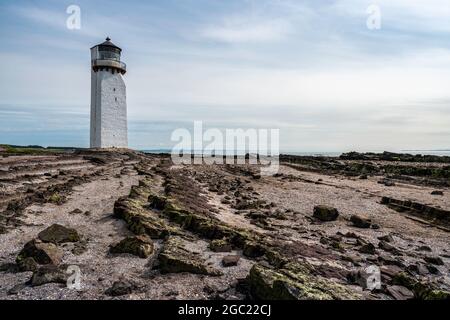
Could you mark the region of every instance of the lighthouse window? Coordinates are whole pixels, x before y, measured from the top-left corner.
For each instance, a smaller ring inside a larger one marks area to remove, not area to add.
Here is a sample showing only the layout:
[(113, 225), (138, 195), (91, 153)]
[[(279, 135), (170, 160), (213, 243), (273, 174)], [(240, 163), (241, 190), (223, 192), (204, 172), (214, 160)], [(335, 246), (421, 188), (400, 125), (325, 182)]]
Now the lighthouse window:
[(115, 97), (115, 101), (117, 102), (117, 97)]
[(116, 88), (113, 88), (114, 93), (116, 90)]

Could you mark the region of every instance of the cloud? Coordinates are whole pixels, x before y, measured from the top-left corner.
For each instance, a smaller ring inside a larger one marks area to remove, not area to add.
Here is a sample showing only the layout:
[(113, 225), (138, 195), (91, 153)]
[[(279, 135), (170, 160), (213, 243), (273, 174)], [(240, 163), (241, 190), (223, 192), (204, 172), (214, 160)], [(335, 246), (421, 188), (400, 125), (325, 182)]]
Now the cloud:
[(109, 34), (124, 49), (123, 57), (129, 68), (126, 76), (130, 125), (130, 140), (132, 145), (147, 146), (166, 144), (171, 130), (195, 120), (202, 120), (216, 127), (280, 127), (282, 136), (282, 144), (293, 149), (335, 150), (344, 149), (448, 147), (448, 139), (438, 133), (448, 132), (450, 91), (450, 45), (448, 37), (450, 9), (445, 1), (377, 0), (382, 10), (383, 25), (381, 30), (374, 32), (366, 28), (366, 7), (374, 1), (348, 0), (301, 1), (293, 0), (234, 0), (224, 1), (192, 0), (143, 3), (110, 1), (106, 3), (79, 0), (82, 11), (82, 31), (67, 31), (65, 7), (54, 1), (41, 1), (38, 6), (33, 3), (3, 5), (0, 11), (0, 32), (5, 42), (0, 51), (0, 66), (2, 73), (0, 92), (4, 105), (0, 105), (0, 118), (3, 128), (2, 139), (25, 141), (26, 133), (41, 132), (40, 137), (51, 144), (63, 141), (52, 137), (51, 130), (73, 132), (64, 136), (73, 144), (79, 137), (78, 146), (87, 143), (90, 91), (89, 48)]
[(274, 42), (280, 40), (285, 39), (291, 30), (291, 26), (289, 22), (280, 19), (268, 21), (264, 20), (248, 21), (247, 19), (239, 17), (227, 18), (220, 26), (208, 26), (199, 32), (200, 36), (210, 40), (228, 43), (255, 43)]

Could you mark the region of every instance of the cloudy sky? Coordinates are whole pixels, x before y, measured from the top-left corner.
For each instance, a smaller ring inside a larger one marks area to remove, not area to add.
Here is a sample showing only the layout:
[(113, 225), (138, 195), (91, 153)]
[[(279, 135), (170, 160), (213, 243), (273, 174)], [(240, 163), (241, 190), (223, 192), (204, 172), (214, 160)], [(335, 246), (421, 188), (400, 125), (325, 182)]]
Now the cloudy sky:
[[(13, 1), (1, 0), (0, 5), (0, 143), (53, 145), (87, 147), (89, 140), (90, 67), (89, 48), (110, 36), (115, 43), (123, 48), (123, 61), (128, 64), (127, 82), (130, 146), (136, 148), (171, 148), (170, 135), (175, 128), (191, 128), (194, 120), (202, 120), (205, 127), (230, 128), (280, 128), (281, 151), (326, 152), (355, 150), (368, 151), (450, 148), (450, 7), (448, 0), (239, 0), (65, 1), (57, 0)], [(68, 30), (66, 8), (73, 3), (81, 8), (81, 30)], [(381, 30), (367, 29), (368, 7), (375, 3), (381, 10)]]

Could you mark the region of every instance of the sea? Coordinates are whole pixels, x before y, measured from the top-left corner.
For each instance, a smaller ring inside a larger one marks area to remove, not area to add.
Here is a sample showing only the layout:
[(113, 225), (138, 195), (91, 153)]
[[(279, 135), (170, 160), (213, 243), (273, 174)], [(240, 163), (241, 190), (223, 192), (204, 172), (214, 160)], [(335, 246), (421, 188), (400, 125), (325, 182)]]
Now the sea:
[[(281, 151), (280, 154), (289, 155), (299, 156), (334, 157), (338, 157), (342, 154), (348, 151), (342, 152), (301, 152), (285, 151)], [(425, 155), (446, 156), (450, 156), (450, 150), (402, 150), (398, 151), (391, 151), (395, 153), (400, 153), (418, 155)], [(145, 150), (140, 150), (140, 151), (151, 154), (158, 154), (165, 153), (163, 154), (171, 153), (171, 149), (147, 149)], [(381, 153), (384, 151), (364, 151), (367, 152)], [(238, 152), (238, 154), (244, 155), (246, 152)], [(202, 152), (197, 152), (195, 153), (199, 154)]]

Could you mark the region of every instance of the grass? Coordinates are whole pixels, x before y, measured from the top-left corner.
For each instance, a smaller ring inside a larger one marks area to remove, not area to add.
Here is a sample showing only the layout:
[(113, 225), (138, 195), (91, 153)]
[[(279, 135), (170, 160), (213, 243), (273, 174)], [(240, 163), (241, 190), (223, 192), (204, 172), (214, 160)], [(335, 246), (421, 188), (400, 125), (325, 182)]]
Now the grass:
[(0, 144), (0, 154), (4, 154), (11, 155), (15, 154), (22, 155), (39, 155), (53, 153), (60, 153), (68, 151), (64, 149), (52, 148), (45, 148), (38, 146), (14, 146), (2, 144)]

